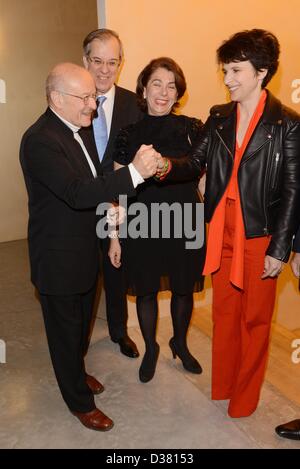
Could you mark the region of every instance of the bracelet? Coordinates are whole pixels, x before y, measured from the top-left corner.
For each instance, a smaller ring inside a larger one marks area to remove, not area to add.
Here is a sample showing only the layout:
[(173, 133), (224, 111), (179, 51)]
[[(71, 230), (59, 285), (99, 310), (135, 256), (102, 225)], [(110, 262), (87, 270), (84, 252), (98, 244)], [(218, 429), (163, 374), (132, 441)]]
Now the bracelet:
[(155, 176), (154, 177), (158, 179), (160, 179), (161, 176), (167, 171), (169, 163), (169, 161), (166, 157), (165, 162), (163, 168), (157, 171)]
[(160, 181), (164, 179), (170, 171), (172, 167), (171, 161), (170, 161), (167, 157), (163, 169), (159, 171), (157, 171), (156, 175), (153, 177), (157, 180), (161, 180)]
[(167, 159), (166, 160), (163, 170), (156, 175), (155, 174), (154, 178), (159, 181), (163, 181), (172, 169), (172, 165), (171, 160)]
[(161, 172), (160, 170), (160, 174), (162, 175), (168, 170), (169, 164), (169, 159), (168, 161), (167, 157), (163, 168)]
[(165, 173), (160, 177), (160, 181), (164, 180), (166, 177), (170, 172), (172, 168), (172, 164), (170, 160), (168, 160), (168, 167)]
[(109, 238), (112, 239), (118, 239), (119, 237), (119, 232), (116, 230), (112, 230), (108, 235)]

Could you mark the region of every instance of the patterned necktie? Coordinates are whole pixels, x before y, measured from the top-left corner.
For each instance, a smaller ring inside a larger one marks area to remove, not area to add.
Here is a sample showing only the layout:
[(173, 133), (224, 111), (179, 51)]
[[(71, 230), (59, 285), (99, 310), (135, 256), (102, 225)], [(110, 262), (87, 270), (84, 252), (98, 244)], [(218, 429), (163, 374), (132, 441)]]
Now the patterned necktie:
[(106, 119), (103, 107), (103, 102), (107, 99), (104, 95), (97, 98), (98, 105), (97, 110), (98, 114), (96, 118), (93, 119), (93, 127), (95, 140), (99, 159), (101, 163), (106, 149), (108, 139), (107, 130), (107, 126)]

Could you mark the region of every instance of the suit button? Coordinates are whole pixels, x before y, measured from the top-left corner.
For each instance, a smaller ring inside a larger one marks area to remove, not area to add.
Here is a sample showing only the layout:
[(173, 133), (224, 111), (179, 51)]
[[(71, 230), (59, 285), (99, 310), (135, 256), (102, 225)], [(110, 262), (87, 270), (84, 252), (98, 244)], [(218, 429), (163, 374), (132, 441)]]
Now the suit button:
[(218, 125), (218, 129), (221, 130), (223, 129), (223, 125)]
[(270, 139), (272, 138), (272, 135), (270, 134), (269, 133), (267, 137)]

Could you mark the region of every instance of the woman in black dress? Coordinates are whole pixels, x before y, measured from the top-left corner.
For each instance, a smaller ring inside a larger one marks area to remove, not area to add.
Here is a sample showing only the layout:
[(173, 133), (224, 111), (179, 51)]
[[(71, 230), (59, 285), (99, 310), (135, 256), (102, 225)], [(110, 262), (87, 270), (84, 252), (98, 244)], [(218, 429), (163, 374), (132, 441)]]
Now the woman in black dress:
[[(138, 187), (136, 198), (129, 201), (129, 211), (135, 201), (142, 204), (144, 216), (140, 226), (131, 224), (132, 218), (128, 215), (128, 236), (122, 242), (122, 258), (129, 293), (137, 295), (137, 313), (140, 326), (145, 343), (145, 353), (139, 372), (141, 382), (148, 382), (153, 378), (159, 353), (159, 346), (156, 341), (156, 331), (158, 310), (157, 291), (172, 290), (171, 311), (174, 334), (169, 343), (174, 359), (178, 355), (185, 369), (191, 372), (200, 374), (202, 370), (200, 364), (189, 352), (186, 341), (186, 337), (193, 309), (193, 291), (202, 291), (203, 285), (202, 271), (204, 258), (204, 250), (203, 246), (204, 230), (200, 201), (197, 189), (199, 180), (195, 178), (179, 183), (162, 183), (152, 178)], [(202, 128), (202, 121), (173, 113), (186, 89), (186, 84), (182, 69), (170, 58), (162, 57), (151, 61), (139, 75), (137, 85), (137, 94), (141, 108), (147, 112), (141, 121), (121, 130), (117, 138), (114, 157), (115, 170), (130, 163), (141, 145), (152, 145), (157, 152), (177, 158), (186, 155), (194, 141), (198, 138)], [(121, 248), (120, 241), (116, 238), (111, 240), (110, 259), (115, 267), (120, 266)], [(140, 236), (131, 232), (134, 225), (136, 231), (140, 228)], [(158, 213), (159, 206), (162, 213), (160, 219), (155, 217)], [(194, 241), (189, 245), (193, 235)]]

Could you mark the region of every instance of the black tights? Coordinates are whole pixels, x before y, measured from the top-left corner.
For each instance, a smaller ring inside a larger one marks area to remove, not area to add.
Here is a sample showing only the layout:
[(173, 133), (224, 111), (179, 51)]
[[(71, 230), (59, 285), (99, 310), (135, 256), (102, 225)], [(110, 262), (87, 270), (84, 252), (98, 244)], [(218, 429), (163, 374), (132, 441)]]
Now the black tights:
[(137, 306), (137, 313), (140, 327), (145, 343), (146, 351), (153, 352), (156, 341), (156, 332), (158, 312), (157, 293), (144, 296), (138, 296), (136, 304)]
[(186, 340), (188, 328), (191, 320), (193, 305), (193, 294), (192, 293), (185, 295), (181, 295), (173, 294), (171, 300), (171, 313), (173, 326), (174, 336), (174, 340), (179, 349), (184, 350), (187, 348)]
[[(187, 350), (186, 338), (188, 329), (192, 313), (193, 305), (193, 294), (181, 295), (172, 292), (171, 305), (171, 312), (174, 334), (174, 340), (177, 346), (182, 350)], [(146, 351), (153, 352), (156, 342), (156, 334), (158, 311), (157, 292), (149, 295), (137, 297), (137, 311), (140, 328), (145, 342)]]

